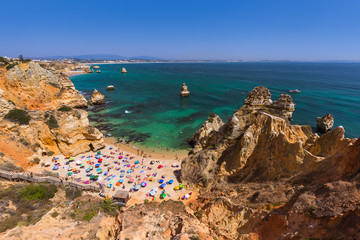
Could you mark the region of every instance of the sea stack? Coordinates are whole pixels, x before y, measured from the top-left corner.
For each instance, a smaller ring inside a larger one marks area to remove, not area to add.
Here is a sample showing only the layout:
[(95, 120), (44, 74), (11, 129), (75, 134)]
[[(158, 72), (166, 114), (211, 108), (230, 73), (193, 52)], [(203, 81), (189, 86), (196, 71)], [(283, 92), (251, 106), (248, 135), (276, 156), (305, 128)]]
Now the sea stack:
[(124, 68), (122, 68), (121, 72), (123, 73), (127, 73), (127, 70)]
[(91, 100), (90, 101), (92, 105), (100, 105), (105, 103), (104, 96), (104, 95), (100, 93), (97, 89), (95, 89), (91, 97)]
[(185, 97), (186, 97), (190, 95), (190, 92), (189, 92), (185, 83), (184, 82), (181, 88), (180, 95), (180, 96)]
[(317, 128), (320, 132), (325, 133), (331, 130), (334, 124), (334, 119), (333, 115), (328, 113), (328, 114), (325, 115), (316, 119), (317, 123)]
[(107, 86), (106, 90), (115, 90), (115, 87), (112, 85), (108, 85), (110, 86)]

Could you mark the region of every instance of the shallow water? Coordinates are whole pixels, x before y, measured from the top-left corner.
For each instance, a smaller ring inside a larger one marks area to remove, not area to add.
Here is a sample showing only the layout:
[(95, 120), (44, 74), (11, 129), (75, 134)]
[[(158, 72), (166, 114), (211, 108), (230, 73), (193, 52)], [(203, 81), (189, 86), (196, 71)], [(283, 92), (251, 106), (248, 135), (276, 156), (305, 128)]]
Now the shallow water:
[[(360, 63), (149, 63), (147, 64), (112, 64), (100, 65), (102, 73), (97, 73), (72, 76), (71, 79), (78, 90), (86, 92), (96, 89), (105, 94), (109, 103), (106, 109), (95, 113), (91, 113), (91, 117), (100, 118), (100, 124), (110, 124), (112, 131), (112, 136), (130, 139), (134, 141), (143, 141), (139, 144), (153, 148), (161, 148), (180, 149), (188, 147), (186, 141), (201, 125), (207, 118), (211, 112), (216, 112), (225, 122), (237, 108), (242, 106), (244, 100), (249, 92), (255, 87), (261, 85), (269, 88), (275, 101), (281, 93), (285, 93), (290, 89), (301, 89), (301, 93), (292, 95), (296, 106), (292, 123), (316, 126), (316, 117), (329, 113), (333, 114), (335, 118), (335, 126), (341, 125), (345, 127), (347, 137), (360, 137)], [(179, 98), (179, 91), (184, 81), (192, 94), (187, 98)], [(107, 85), (115, 85), (116, 91), (106, 91)], [(128, 73), (121, 74), (121, 67), (126, 67)]]

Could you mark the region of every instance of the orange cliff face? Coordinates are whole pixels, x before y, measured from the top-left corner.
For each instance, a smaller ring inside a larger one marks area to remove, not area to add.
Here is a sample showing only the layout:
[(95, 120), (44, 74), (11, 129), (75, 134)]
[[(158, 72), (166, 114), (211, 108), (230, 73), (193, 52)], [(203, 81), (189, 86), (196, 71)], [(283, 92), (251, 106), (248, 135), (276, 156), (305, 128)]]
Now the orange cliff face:
[[(41, 157), (42, 154), (50, 152), (75, 155), (89, 151), (99, 149), (104, 146), (102, 133), (97, 129), (90, 126), (86, 111), (81, 109), (87, 107), (87, 102), (80, 92), (76, 90), (73, 84), (67, 76), (61, 73), (44, 69), (38, 63), (30, 62), (28, 63), (22, 63), (8, 70), (4, 67), (0, 67), (0, 162), (9, 161), (21, 166), (26, 167), (37, 157)], [(29, 120), (25, 123), (20, 123), (15, 119), (10, 118), (5, 115), (14, 108), (19, 109), (17, 114), (27, 115)], [(64, 105), (70, 107), (60, 111), (58, 109)]]
[(56, 109), (62, 105), (66, 105), (72, 107), (87, 107), (87, 103), (85, 99), (75, 88), (72, 82), (64, 74), (58, 73), (54, 74), (43, 68), (39, 64), (32, 62), (28, 63), (22, 63), (14, 67), (7, 71), (4, 66), (0, 71), (0, 89), (6, 92), (6, 99), (14, 103), (19, 108), (23, 108), (33, 110), (39, 109), (40, 110), (45, 110)]

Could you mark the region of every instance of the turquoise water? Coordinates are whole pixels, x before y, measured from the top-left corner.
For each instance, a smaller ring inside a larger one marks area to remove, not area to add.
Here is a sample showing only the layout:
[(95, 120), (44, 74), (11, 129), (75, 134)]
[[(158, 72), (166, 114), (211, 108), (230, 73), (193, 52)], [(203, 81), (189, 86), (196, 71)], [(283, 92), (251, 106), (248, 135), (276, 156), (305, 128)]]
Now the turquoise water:
[[(244, 100), (249, 92), (256, 86), (262, 85), (267, 87), (271, 90), (274, 101), (280, 94), (296, 88), (302, 90), (301, 94), (292, 95), (297, 107), (293, 116), (293, 123), (316, 126), (316, 117), (329, 113), (333, 114), (335, 118), (335, 126), (341, 125), (345, 127), (347, 137), (360, 137), (360, 63), (354, 63), (149, 63), (147, 64), (122, 64), (100, 65), (102, 73), (95, 73), (70, 77), (77, 89), (85, 93), (96, 89), (105, 94), (109, 103), (105, 109), (95, 112), (90, 115), (95, 124), (106, 124), (110, 126), (112, 136), (129, 139), (151, 148), (159, 148), (182, 149), (188, 147), (186, 141), (201, 125), (211, 112), (218, 113), (225, 122), (237, 108), (242, 106)], [(180, 87), (184, 81), (187, 85), (191, 93), (190, 98), (179, 98)], [(116, 91), (106, 91), (107, 85), (115, 85)], [(121, 74), (121, 67), (126, 67), (128, 73)]]

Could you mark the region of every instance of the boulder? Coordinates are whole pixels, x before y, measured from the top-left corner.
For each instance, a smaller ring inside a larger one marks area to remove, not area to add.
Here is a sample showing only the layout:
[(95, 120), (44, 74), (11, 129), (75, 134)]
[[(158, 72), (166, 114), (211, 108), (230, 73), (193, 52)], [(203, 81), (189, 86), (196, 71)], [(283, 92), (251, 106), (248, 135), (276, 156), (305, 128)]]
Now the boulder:
[(328, 113), (328, 114), (325, 115), (316, 119), (317, 123), (317, 128), (320, 132), (325, 133), (331, 130), (334, 124), (334, 119), (333, 115)]
[(180, 95), (180, 96), (185, 97), (186, 97), (190, 95), (190, 92), (189, 92), (185, 83), (184, 82), (181, 88)]
[(115, 90), (115, 87), (112, 85), (108, 85), (110, 86), (107, 86), (106, 90)]
[(90, 101), (92, 105), (98, 105), (105, 104), (104, 95), (100, 93), (97, 89), (95, 89), (91, 97), (91, 100)]

